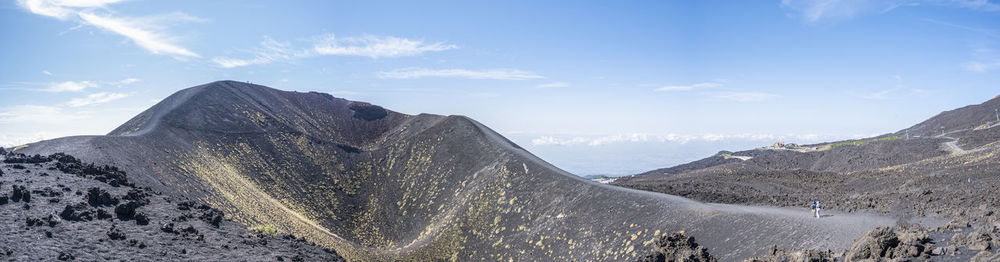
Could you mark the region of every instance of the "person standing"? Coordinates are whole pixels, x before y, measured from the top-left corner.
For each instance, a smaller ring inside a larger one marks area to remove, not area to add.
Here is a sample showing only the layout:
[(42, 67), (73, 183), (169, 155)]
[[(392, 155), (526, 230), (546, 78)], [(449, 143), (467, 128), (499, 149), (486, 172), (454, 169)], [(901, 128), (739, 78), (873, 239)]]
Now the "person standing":
[(821, 212), (822, 206), (820, 202), (818, 201), (816, 201), (815, 204), (815, 209), (814, 213), (816, 218), (820, 218), (821, 216)]

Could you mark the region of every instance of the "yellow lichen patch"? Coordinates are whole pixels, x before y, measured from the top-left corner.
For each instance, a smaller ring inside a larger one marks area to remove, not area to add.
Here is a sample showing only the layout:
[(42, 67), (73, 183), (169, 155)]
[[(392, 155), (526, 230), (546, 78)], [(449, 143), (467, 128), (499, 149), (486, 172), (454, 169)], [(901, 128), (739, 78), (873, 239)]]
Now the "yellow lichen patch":
[(656, 242), (656, 237), (652, 237), (654, 238), (651, 238), (646, 241), (642, 242), (642, 244), (643, 246), (647, 246)]
[(257, 185), (243, 176), (232, 166), (211, 156), (206, 152), (202, 152), (199, 157), (189, 157), (192, 161), (182, 164), (181, 168), (205, 182), (214, 192), (209, 196), (210, 202), (218, 206), (229, 207), (233, 210), (240, 210), (239, 214), (232, 218), (248, 224), (260, 224), (275, 225), (278, 231), (293, 232), (318, 243), (334, 247), (343, 246), (347, 243), (312, 220), (296, 212), (260, 189)]

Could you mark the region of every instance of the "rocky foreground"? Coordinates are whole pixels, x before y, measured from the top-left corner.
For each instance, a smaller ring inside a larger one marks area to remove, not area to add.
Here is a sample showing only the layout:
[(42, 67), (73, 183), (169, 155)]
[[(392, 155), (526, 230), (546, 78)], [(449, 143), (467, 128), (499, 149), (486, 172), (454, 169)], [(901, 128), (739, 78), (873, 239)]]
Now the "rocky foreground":
[[(835, 251), (829, 250), (781, 250), (776, 247), (771, 248), (767, 256), (745, 259), (744, 262), (775, 262), (798, 261), (806, 262), (835, 261), (1000, 261), (1000, 227), (984, 228), (976, 228), (965, 222), (953, 221), (947, 225), (931, 230), (915, 225), (877, 228), (861, 236), (846, 250)], [(682, 232), (670, 234), (664, 234), (656, 243), (646, 256), (638, 261), (696, 261), (713, 262), (718, 260), (708, 252), (707, 248), (696, 243), (695, 238)]]
[(125, 173), (114, 167), (86, 164), (69, 155), (31, 156), (4, 152), (0, 149), (0, 224), (0, 260), (21, 261), (79, 260), (86, 261), (109, 260), (136, 261), (344, 261), (334, 250), (320, 247), (301, 238), (277, 232), (269, 225), (254, 225), (250, 227), (226, 219), (223, 213), (202, 203), (167, 197), (147, 188), (137, 187), (131, 183)]

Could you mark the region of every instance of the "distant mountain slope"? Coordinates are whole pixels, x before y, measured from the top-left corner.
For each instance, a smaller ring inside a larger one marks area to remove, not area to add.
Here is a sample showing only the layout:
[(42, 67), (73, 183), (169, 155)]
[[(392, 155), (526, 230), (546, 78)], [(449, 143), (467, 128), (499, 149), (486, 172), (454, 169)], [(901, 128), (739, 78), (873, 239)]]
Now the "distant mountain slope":
[(251, 225), (270, 225), (332, 248), (349, 260), (497, 260), (590, 261), (629, 260), (643, 256), (660, 235), (685, 230), (721, 260), (734, 260), (761, 254), (774, 244), (785, 249), (844, 249), (858, 235), (877, 226), (893, 224), (894, 218), (844, 214), (823, 224), (807, 217), (802, 209), (708, 205), (678, 197), (598, 184), (575, 176), (546, 163), (480, 123), (463, 116), (405, 115), (368, 104), (340, 99), (325, 94), (289, 92), (232, 81), (223, 81), (181, 90), (105, 136), (68, 137), (35, 143), (17, 152), (32, 153), (68, 152), (87, 160), (123, 167), (137, 183), (173, 195), (197, 197), (225, 211), (232, 219)]
[[(940, 144), (949, 141), (946, 137), (908, 140), (902, 139), (872, 142), (854, 146), (840, 146), (824, 150), (800, 152), (795, 150), (762, 148), (735, 152), (732, 156), (750, 157), (745, 160), (717, 155), (672, 167), (652, 170), (629, 177), (624, 177), (618, 180), (618, 184), (641, 178), (684, 173), (720, 166), (727, 166), (736, 167), (743, 166), (763, 170), (786, 170), (799, 169), (817, 172), (838, 172), (855, 171), (886, 167), (944, 155), (948, 153)], [(818, 144), (817, 147), (827, 144)]]
[[(973, 129), (979, 126), (989, 123), (996, 123), (996, 109), (1000, 108), (1000, 95), (980, 104), (967, 106), (942, 112), (928, 119), (909, 128), (910, 135), (931, 136), (943, 134), (941, 133), (965, 129)], [(896, 134), (902, 134), (906, 130), (901, 130)]]
[[(763, 148), (732, 153), (736, 156), (754, 156), (746, 160), (734, 160), (716, 156), (670, 168), (661, 169), (617, 179), (613, 184), (626, 187), (683, 196), (703, 201), (722, 203), (791, 206), (802, 206), (812, 201), (820, 200), (828, 202), (826, 206), (837, 210), (870, 211), (906, 217), (932, 215), (948, 219), (954, 216), (968, 219), (997, 222), (1000, 218), (990, 215), (1000, 211), (1000, 198), (982, 194), (1000, 189), (1000, 162), (995, 161), (1000, 145), (1000, 125), (995, 121), (994, 108), (1000, 106), (1000, 96), (983, 103), (944, 112), (909, 128), (909, 140), (905, 135), (905, 130), (876, 137), (811, 145), (792, 149)], [(962, 201), (982, 204), (979, 208)], [(968, 190), (974, 188), (985, 191)]]

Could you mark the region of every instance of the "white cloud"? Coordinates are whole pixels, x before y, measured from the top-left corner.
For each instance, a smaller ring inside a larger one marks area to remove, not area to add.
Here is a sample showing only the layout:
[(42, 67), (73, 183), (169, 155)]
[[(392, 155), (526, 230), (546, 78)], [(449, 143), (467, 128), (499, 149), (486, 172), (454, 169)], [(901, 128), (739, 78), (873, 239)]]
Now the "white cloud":
[(543, 136), (534, 139), (531, 141), (532, 145), (538, 146), (547, 145), (560, 145), (565, 146), (588, 143), (592, 139), (581, 137), (575, 137), (568, 139), (560, 139), (550, 136)]
[(90, 81), (65, 81), (63, 82), (59, 82), (49, 83), (47, 87), (41, 90), (51, 92), (62, 92), (73, 91), (71, 92), (81, 91), (88, 88), (95, 88), (99, 86), (95, 83)]
[(567, 87), (571, 86), (567, 83), (563, 82), (553, 82), (551, 83), (541, 84), (536, 87), (541, 88), (558, 88)]
[(140, 79), (134, 78), (126, 78), (128, 79), (124, 79), (117, 82), (117, 84), (122, 85), (126, 85), (134, 83), (141, 81)]
[(84, 0), (80, 1), (62, 0), (18, 0), (19, 4), (24, 8), (35, 14), (56, 18), (62, 20), (73, 20), (121, 35), (131, 40), (137, 45), (155, 54), (161, 54), (173, 56), (176, 58), (195, 57), (201, 56), (175, 43), (176, 39), (165, 32), (165, 24), (180, 21), (201, 21), (199, 19), (180, 13), (132, 18), (122, 18), (94, 13), (96, 8), (107, 9), (107, 5), (119, 2), (121, 0)]
[(649, 140), (650, 136), (646, 134), (636, 133), (625, 135), (617, 135), (601, 137), (591, 140), (586, 144), (592, 146), (597, 146), (605, 144), (621, 142), (644, 142)]
[(220, 66), (225, 68), (229, 68), (245, 66), (259, 64), (263, 64), (271, 61), (267, 61), (260, 59), (236, 59), (221, 57), (217, 57), (212, 59), (213, 62)]
[(843, 139), (838, 136), (811, 134), (789, 134), (785, 135), (763, 134), (707, 134), (695, 135), (670, 133), (666, 134), (632, 133), (627, 134), (619, 134), (600, 136), (577, 136), (567, 137), (541, 136), (531, 140), (532, 146), (574, 146), (578, 145), (593, 146), (600, 146), (625, 143), (686, 143), (698, 141), (705, 142), (712, 142), (728, 140), (777, 141), (792, 141), (800, 143), (806, 143), (819, 142), (828, 140)]
[(682, 85), (666, 86), (654, 89), (656, 91), (687, 91), (699, 89), (704, 89), (722, 87), (725, 81), (721, 80), (716, 81), (700, 83), (689, 85)]
[(38, 84), (31, 84), (34, 85), (41, 85), (45, 87), (38, 89), (33, 89), (37, 91), (56, 92), (78, 92), (87, 89), (99, 88), (103, 85), (119, 86), (119, 87), (135, 83), (141, 81), (139, 78), (127, 78), (119, 81), (71, 81), (53, 82)]
[(436, 69), (414, 68), (409, 68), (386, 72), (380, 72), (376, 75), (381, 78), (398, 79), (415, 79), (427, 77), (456, 78), (479, 79), (514, 80), (538, 79), (543, 77), (531, 72), (514, 69), (503, 69), (481, 70), (480, 71), (461, 69)]
[(80, 12), (78, 16), (87, 23), (106, 30), (119, 34), (128, 38), (141, 47), (155, 54), (163, 54), (184, 57), (200, 57), (199, 55), (183, 47), (173, 44), (172, 37), (162, 32), (155, 31), (151, 29), (155, 24), (146, 24), (143, 19), (121, 18), (116, 18), (109, 16), (104, 16), (86, 12)]
[(20, 5), (31, 12), (40, 15), (47, 16), (63, 20), (69, 19), (77, 12), (76, 8), (102, 8), (109, 4), (110, 4), (122, 1), (123, 0), (18, 0), (19, 5)]
[(42, 73), (46, 75), (50, 76), (54, 75), (52, 73), (46, 70), (43, 70)]
[(737, 92), (734, 91), (730, 92), (717, 92), (709, 93), (708, 95), (713, 98), (733, 101), (740, 102), (757, 102), (766, 100), (777, 97), (778, 95), (769, 93), (759, 92), (749, 91), (751, 92)]
[(85, 106), (96, 105), (105, 103), (124, 98), (129, 96), (128, 94), (120, 93), (114, 93), (103, 92), (91, 94), (85, 97), (72, 99), (66, 104), (72, 107), (80, 107)]
[(387, 57), (414, 56), (419, 55), (425, 52), (441, 51), (458, 48), (454, 45), (447, 45), (441, 42), (426, 44), (421, 40), (414, 40), (389, 36), (375, 36), (369, 35), (358, 37), (336, 38), (333, 34), (323, 38), (315, 45), (313, 49), (317, 54), (324, 55), (363, 56), (374, 58)]
[(380, 36), (368, 35), (360, 37), (353, 37), (337, 38), (333, 35), (325, 35), (316, 37), (312, 37), (307, 41), (312, 46), (306, 47), (295, 47), (292, 43), (276, 41), (265, 35), (265, 40), (261, 42), (259, 47), (252, 51), (254, 57), (248, 59), (225, 57), (217, 57), (212, 59), (217, 65), (227, 68), (264, 64), (281, 61), (286, 61), (295, 59), (329, 55), (334, 56), (356, 56), (369, 57), (374, 59), (391, 57), (418, 56), (426, 52), (441, 51), (458, 48), (454, 45), (447, 45), (442, 42), (432, 43), (425, 43), (421, 40), (415, 40), (390, 36)]

